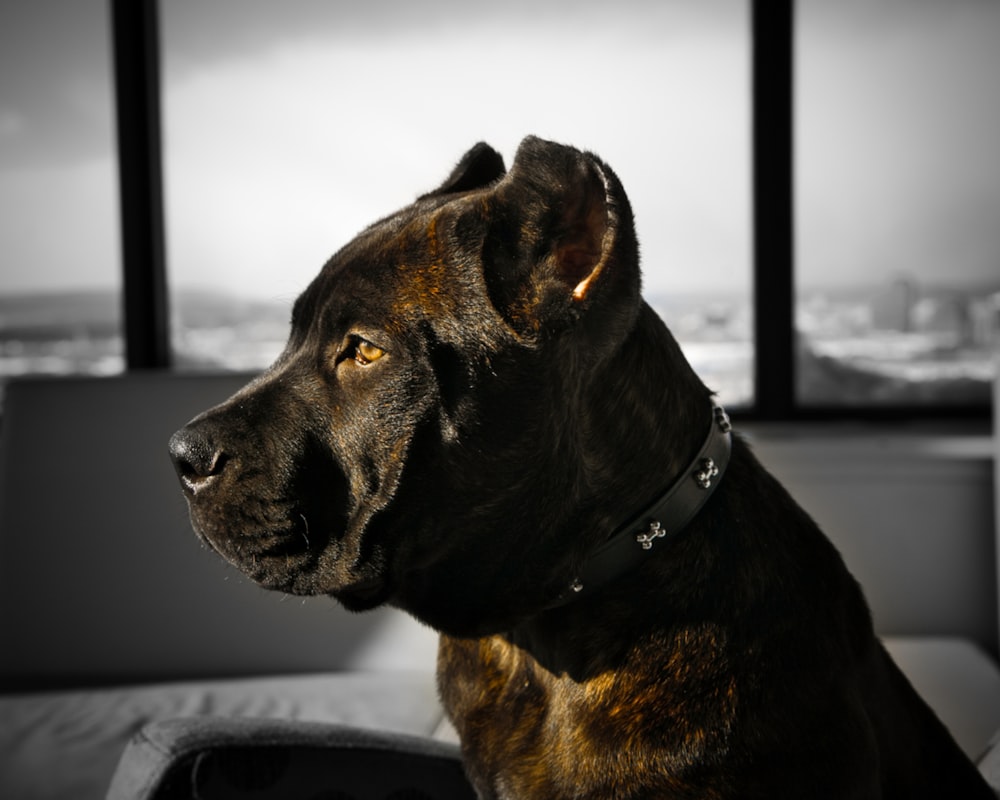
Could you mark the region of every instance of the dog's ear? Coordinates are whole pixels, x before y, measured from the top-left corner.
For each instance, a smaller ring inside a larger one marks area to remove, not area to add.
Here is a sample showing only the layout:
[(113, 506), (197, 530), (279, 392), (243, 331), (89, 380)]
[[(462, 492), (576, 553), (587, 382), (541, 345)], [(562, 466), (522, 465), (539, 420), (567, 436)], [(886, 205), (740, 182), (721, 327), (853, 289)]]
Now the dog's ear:
[(611, 313), (621, 322), (637, 313), (639, 286), (638, 254), (630, 205), (615, 173), (595, 155), (531, 137), (522, 141), (509, 174), (495, 188), (490, 206), (490, 229), (484, 245), (486, 280), (496, 307), (511, 321), (527, 321), (534, 329), (577, 319), (584, 314)]
[(430, 192), (421, 196), (419, 200), (478, 189), (486, 187), (503, 177), (506, 171), (502, 156), (485, 142), (479, 142), (467, 151), (442, 185)]
[(568, 174), (564, 193), (556, 198), (555, 210), (558, 215), (552, 228), (551, 257), (555, 276), (564, 283), (567, 289), (572, 287), (572, 300), (584, 301), (605, 263), (606, 245), (613, 236), (613, 221), (608, 198), (608, 187), (605, 173), (592, 161), (581, 159), (570, 167), (574, 174)]

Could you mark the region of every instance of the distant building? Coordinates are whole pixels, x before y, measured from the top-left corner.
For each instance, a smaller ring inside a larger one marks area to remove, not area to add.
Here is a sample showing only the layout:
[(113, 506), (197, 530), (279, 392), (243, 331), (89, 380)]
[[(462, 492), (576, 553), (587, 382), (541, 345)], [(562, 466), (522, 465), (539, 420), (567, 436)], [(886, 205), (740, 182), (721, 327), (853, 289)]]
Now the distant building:
[(959, 292), (949, 292), (925, 297), (917, 301), (911, 311), (910, 319), (912, 330), (924, 333), (954, 334), (956, 343), (967, 344), (973, 343), (973, 328), (971, 318), (971, 307), (972, 301), (967, 294)]
[(984, 297), (973, 298), (970, 302), (969, 310), (972, 344), (982, 347), (988, 347), (1000, 345), (1000, 291)]
[(913, 328), (913, 310), (919, 297), (919, 289), (915, 280), (907, 277), (900, 277), (875, 292), (871, 301), (873, 327), (878, 330), (904, 332), (911, 332)]

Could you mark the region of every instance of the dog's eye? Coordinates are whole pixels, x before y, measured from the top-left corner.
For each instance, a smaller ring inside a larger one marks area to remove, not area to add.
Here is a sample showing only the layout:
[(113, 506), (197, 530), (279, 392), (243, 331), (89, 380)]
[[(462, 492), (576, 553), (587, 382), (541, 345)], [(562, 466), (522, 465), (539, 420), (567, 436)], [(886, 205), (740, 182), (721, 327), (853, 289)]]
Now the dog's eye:
[(360, 338), (355, 344), (353, 350), (353, 357), (355, 362), (360, 365), (365, 366), (381, 358), (385, 353), (385, 351), (368, 341)]
[(386, 356), (386, 350), (357, 334), (350, 334), (337, 349), (328, 351), (330, 360), (334, 368), (338, 367), (342, 364), (347, 364), (366, 367)]

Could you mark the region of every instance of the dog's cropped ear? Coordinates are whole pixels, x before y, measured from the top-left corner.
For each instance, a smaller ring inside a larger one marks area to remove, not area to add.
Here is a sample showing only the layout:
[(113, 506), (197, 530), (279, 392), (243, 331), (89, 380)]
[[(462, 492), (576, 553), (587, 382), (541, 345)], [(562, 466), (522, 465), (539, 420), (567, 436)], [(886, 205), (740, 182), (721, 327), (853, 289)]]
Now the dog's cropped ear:
[(503, 176), (506, 171), (502, 156), (485, 142), (479, 142), (467, 151), (442, 185), (430, 192), (421, 196), (420, 200), (487, 187)]
[(484, 248), (486, 279), (497, 308), (513, 321), (526, 320), (535, 328), (597, 312), (610, 312), (619, 320), (637, 313), (639, 288), (638, 254), (630, 205), (615, 173), (595, 155), (531, 137), (522, 142), (509, 173), (496, 187), (491, 204), (492, 224)]
[(577, 173), (570, 176), (561, 199), (554, 209), (559, 215), (554, 224), (551, 254), (555, 276), (564, 283), (567, 289), (572, 288), (571, 298), (577, 302), (585, 300), (605, 263), (605, 257), (614, 234), (614, 222), (608, 199), (608, 187), (605, 173), (593, 162), (582, 159), (571, 168)]

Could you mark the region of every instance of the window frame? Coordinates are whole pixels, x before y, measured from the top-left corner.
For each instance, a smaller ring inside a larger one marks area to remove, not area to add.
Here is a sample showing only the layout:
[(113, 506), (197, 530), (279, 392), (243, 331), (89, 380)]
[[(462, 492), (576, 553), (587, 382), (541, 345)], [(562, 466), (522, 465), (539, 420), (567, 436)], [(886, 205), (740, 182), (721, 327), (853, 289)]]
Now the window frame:
[[(742, 419), (764, 422), (853, 420), (891, 422), (990, 419), (988, 404), (887, 406), (803, 405), (796, 400), (794, 98), (795, 0), (746, 0), (750, 3), (752, 259), (754, 335), (753, 404), (739, 410)], [(166, 269), (160, 106), (158, 0), (112, 0), (111, 13), (122, 235), (123, 309), (126, 369), (167, 369), (172, 366)]]
[(123, 337), (126, 370), (165, 368), (171, 367), (163, 194), (160, 102), (158, 0), (112, 0), (111, 14), (114, 86), (118, 161), (123, 282)]

